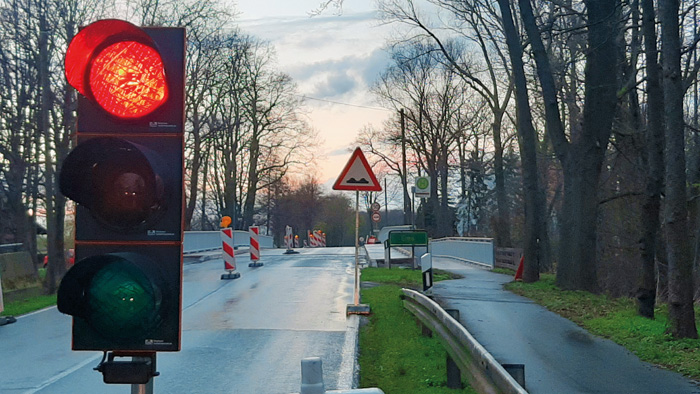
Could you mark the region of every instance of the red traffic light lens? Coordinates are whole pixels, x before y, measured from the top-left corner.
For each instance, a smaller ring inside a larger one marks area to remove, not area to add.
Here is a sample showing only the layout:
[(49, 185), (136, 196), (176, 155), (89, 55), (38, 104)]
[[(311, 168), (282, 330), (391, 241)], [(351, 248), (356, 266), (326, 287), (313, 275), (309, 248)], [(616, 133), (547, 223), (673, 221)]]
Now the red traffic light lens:
[(111, 114), (121, 118), (138, 118), (150, 113), (166, 101), (168, 93), (163, 63), (160, 55), (154, 48), (135, 41), (121, 41), (107, 47), (98, 54), (92, 61), (89, 73), (89, 83), (92, 94), (96, 102), (105, 110)]
[(146, 32), (128, 22), (112, 19), (96, 21), (81, 30), (72, 40), (66, 53), (65, 64), (65, 74), (68, 82), (82, 94), (95, 102), (107, 112), (114, 116), (124, 119), (136, 119), (150, 114), (168, 99), (167, 83), (164, 62), (153, 41)]

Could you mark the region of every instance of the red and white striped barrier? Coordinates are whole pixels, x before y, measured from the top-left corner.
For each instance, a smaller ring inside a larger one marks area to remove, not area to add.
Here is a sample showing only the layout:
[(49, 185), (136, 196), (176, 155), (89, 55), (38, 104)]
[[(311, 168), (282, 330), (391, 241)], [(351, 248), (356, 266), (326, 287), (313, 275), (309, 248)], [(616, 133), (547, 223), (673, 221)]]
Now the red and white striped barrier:
[(284, 238), (285, 240), (285, 244), (287, 249), (284, 254), (297, 254), (298, 252), (293, 250), (294, 244), (294, 239), (293, 230), (291, 226), (286, 226), (286, 234)]
[(316, 237), (313, 232), (309, 231), (307, 231), (308, 240), (309, 244), (309, 247), (314, 248), (319, 247), (318, 242), (316, 239)]
[(318, 230), (316, 231), (315, 232), (314, 237), (316, 240), (317, 246), (320, 247), (326, 247), (326, 235), (319, 230)]
[(236, 279), (240, 277), (240, 273), (234, 272), (236, 269), (235, 255), (234, 251), (233, 238), (233, 233), (232, 228), (224, 228), (221, 230), (222, 248), (222, 256), (224, 261), (225, 269), (228, 273), (222, 274), (221, 279)]
[(285, 231), (286, 233), (284, 238), (285, 242), (285, 245), (287, 250), (291, 250), (293, 247), (293, 240), (292, 229), (290, 226), (286, 226)]
[(259, 267), (263, 265), (263, 263), (259, 261), (260, 259), (259, 229), (260, 227), (254, 226), (249, 227), (250, 241), (250, 250), (249, 248), (251, 263), (249, 263), (249, 267)]

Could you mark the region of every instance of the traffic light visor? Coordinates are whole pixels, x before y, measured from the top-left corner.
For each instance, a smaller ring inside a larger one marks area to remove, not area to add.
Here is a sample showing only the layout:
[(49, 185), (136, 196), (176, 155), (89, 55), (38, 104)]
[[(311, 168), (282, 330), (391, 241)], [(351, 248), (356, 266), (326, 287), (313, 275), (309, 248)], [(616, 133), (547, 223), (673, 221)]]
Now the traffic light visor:
[(168, 98), (168, 87), (163, 60), (152, 39), (141, 29), (125, 21), (111, 19), (98, 21), (82, 29), (72, 40), (67, 51), (65, 61), (65, 72), (68, 82), (84, 96), (95, 101), (105, 112), (122, 119), (138, 119), (151, 113), (162, 105)]

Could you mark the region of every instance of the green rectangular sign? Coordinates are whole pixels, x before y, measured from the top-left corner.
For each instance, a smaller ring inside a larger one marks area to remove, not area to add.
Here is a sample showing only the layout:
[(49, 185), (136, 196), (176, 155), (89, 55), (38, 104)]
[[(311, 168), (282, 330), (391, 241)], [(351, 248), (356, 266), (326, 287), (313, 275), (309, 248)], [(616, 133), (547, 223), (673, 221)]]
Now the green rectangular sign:
[(423, 231), (391, 231), (389, 234), (389, 242), (390, 246), (400, 246), (423, 245), (428, 245), (428, 237), (427, 232)]

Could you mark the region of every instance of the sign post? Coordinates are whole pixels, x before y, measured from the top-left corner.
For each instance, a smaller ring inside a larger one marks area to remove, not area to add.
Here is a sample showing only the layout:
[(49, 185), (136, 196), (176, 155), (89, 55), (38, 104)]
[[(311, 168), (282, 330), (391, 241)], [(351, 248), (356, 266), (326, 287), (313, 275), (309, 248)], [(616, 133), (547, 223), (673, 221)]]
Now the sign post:
[(347, 305), (347, 314), (360, 314), (364, 315), (369, 314), (370, 310), (369, 305), (359, 303), (360, 286), (359, 259), (359, 191), (382, 191), (381, 187), (359, 146), (353, 153), (350, 159), (337, 179), (333, 187), (334, 190), (347, 190), (356, 192), (355, 217), (355, 271), (354, 304)]

